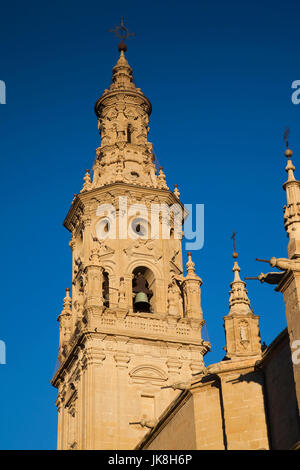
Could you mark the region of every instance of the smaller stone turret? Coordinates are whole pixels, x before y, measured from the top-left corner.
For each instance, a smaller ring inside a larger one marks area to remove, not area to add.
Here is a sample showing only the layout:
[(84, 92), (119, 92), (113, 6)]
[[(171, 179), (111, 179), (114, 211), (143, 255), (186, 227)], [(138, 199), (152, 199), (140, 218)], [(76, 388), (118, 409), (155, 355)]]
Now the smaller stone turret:
[(201, 306), (201, 290), (202, 280), (195, 272), (195, 264), (192, 260), (191, 252), (188, 252), (188, 262), (186, 263), (187, 271), (187, 275), (183, 281), (183, 288), (185, 305), (186, 317), (191, 318), (203, 320), (203, 314)]
[(239, 359), (244, 357), (261, 355), (261, 347), (259, 325), (259, 317), (253, 314), (250, 304), (245, 282), (241, 280), (239, 273), (240, 269), (237, 260), (238, 254), (234, 251), (233, 255), (234, 261), (233, 271), (234, 273), (234, 281), (230, 284), (231, 288), (229, 302), (229, 311), (228, 315), (224, 317), (224, 323), (226, 338), (226, 359)]
[(59, 321), (60, 327), (59, 325), (60, 330), (59, 347), (58, 360), (60, 361), (64, 358), (65, 352), (66, 347), (69, 341), (71, 334), (72, 314), (72, 310), (71, 306), (72, 300), (70, 296), (70, 288), (66, 288), (66, 294), (63, 305), (63, 309), (61, 313), (57, 319)]

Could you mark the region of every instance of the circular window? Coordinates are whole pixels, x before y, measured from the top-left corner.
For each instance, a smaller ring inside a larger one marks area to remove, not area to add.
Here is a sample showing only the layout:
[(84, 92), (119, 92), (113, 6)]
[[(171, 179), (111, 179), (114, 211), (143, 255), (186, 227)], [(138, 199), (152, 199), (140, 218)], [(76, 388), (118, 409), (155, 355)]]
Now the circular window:
[(98, 239), (104, 239), (108, 237), (110, 231), (111, 225), (111, 223), (109, 219), (107, 218), (103, 218), (105, 219), (100, 220), (97, 225), (96, 228), (96, 234)]
[(144, 238), (148, 239), (148, 224), (146, 220), (141, 218), (135, 218), (131, 223), (131, 230), (134, 237), (135, 238), (139, 238), (137, 237)]

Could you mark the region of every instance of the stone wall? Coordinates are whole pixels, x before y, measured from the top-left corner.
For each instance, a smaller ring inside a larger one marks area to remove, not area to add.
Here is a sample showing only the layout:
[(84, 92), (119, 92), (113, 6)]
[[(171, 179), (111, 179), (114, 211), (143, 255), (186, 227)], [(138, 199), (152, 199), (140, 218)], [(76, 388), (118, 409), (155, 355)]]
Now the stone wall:
[(254, 370), (254, 364), (249, 368), (249, 361), (226, 361), (215, 365), (220, 369), (218, 374), (210, 374), (204, 377), (198, 383), (194, 383), (188, 391), (182, 392), (181, 396), (162, 415), (157, 425), (143, 440), (138, 449), (172, 449), (176, 450), (189, 449), (205, 450), (244, 449), (250, 450), (269, 449), (269, 443), (263, 389), (263, 372)]
[(213, 381), (196, 390), (193, 392), (195, 415), (195, 424), (197, 439), (197, 449), (206, 450), (224, 450), (224, 438), (222, 416), (222, 408), (220, 402), (220, 397), (219, 388), (214, 380)]
[(146, 449), (153, 450), (172, 450), (176, 449), (187, 450), (192, 450), (196, 448), (195, 417), (193, 396), (189, 396), (187, 400), (182, 403), (175, 413), (165, 424), (155, 438)]
[(247, 449), (252, 450), (265, 449), (269, 448), (263, 391), (263, 379), (261, 373), (246, 370), (232, 372), (222, 377), (222, 392), (224, 407), (224, 414), (225, 428), (227, 443), (227, 449)]
[(271, 449), (290, 449), (300, 438), (300, 430), (298, 412), (291, 356), (291, 352), (289, 344), (289, 337), (285, 329), (274, 341), (269, 347), (264, 356), (262, 363), (265, 379), (265, 395), (268, 411), (269, 428), (271, 445)]

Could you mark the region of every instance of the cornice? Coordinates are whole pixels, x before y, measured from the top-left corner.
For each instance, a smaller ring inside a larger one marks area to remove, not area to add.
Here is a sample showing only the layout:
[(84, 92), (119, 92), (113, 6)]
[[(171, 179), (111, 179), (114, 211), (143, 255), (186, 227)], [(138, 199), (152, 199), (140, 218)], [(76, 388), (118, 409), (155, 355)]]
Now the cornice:
[(125, 95), (130, 96), (136, 98), (140, 98), (141, 102), (145, 102), (148, 106), (147, 113), (150, 117), (152, 110), (152, 105), (149, 99), (145, 96), (143, 92), (137, 88), (134, 89), (130, 88), (121, 88), (119, 89), (112, 90), (108, 89), (103, 93), (101, 97), (96, 101), (94, 109), (97, 116), (98, 117), (99, 115), (101, 110), (98, 109), (102, 106), (105, 106), (105, 101), (112, 98), (116, 97), (119, 95)]
[(70, 369), (74, 361), (78, 360), (78, 356), (77, 354), (78, 348), (85, 348), (86, 340), (93, 338), (116, 337), (145, 341), (162, 342), (166, 343), (166, 342), (181, 346), (182, 345), (194, 347), (201, 350), (201, 355), (203, 356), (210, 350), (210, 344), (202, 339), (198, 339), (187, 336), (186, 339), (181, 337), (181, 335), (164, 334), (160, 334), (156, 332), (150, 333), (149, 331), (141, 332), (137, 331), (135, 332), (130, 329), (122, 329), (118, 328), (112, 329), (112, 326), (105, 327), (101, 326), (97, 326), (97, 331), (93, 330), (87, 329), (80, 334), (77, 339), (65, 360), (60, 365), (60, 366), (51, 380), (51, 384), (56, 388), (58, 384), (58, 380), (64, 375), (64, 373)]
[(221, 361), (217, 363), (210, 365), (206, 368), (207, 375), (217, 375), (221, 376), (221, 375), (230, 373), (235, 372), (240, 372), (241, 370), (254, 371), (256, 363), (262, 358), (259, 354), (255, 356), (245, 358), (241, 358), (234, 360)]
[(78, 209), (82, 210), (87, 203), (94, 197), (99, 194), (99, 195), (104, 194), (108, 191), (121, 189), (121, 190), (125, 188), (133, 193), (139, 195), (141, 191), (142, 191), (148, 195), (157, 195), (166, 196), (166, 200), (170, 199), (169, 203), (175, 203), (180, 205), (183, 211), (184, 219), (186, 218), (188, 214), (184, 207), (182, 203), (174, 194), (171, 190), (156, 188), (151, 188), (144, 186), (140, 186), (132, 184), (124, 183), (113, 183), (97, 188), (92, 189), (76, 195), (76, 196), (64, 220), (63, 225), (66, 228), (72, 233), (72, 220)]

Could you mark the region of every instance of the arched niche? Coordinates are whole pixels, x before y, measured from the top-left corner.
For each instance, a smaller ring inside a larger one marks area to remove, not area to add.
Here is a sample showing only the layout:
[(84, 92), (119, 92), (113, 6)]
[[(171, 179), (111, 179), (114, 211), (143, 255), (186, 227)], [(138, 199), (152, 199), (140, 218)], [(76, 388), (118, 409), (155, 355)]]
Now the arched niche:
[(119, 284), (118, 280), (120, 279), (116, 275), (116, 263), (112, 260), (103, 260), (104, 264), (102, 274), (102, 291), (103, 305), (110, 308), (115, 308), (118, 303), (118, 290)]

